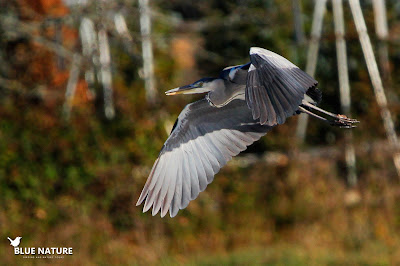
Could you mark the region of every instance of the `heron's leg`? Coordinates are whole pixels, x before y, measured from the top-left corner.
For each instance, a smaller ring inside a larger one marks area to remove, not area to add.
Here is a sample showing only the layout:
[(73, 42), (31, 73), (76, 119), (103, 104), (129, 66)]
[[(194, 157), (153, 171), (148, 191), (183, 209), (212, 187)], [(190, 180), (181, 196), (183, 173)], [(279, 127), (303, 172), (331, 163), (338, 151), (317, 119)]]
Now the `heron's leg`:
[(349, 122), (358, 123), (360, 122), (355, 119), (348, 118), (347, 116), (340, 114), (335, 114), (327, 111), (312, 104), (308, 102), (303, 100), (302, 105), (308, 109), (308, 108), (311, 109), (318, 111), (332, 117), (336, 118), (337, 119), (346, 120)]
[(302, 104), (303, 105), (311, 109), (313, 109), (320, 112), (332, 117), (336, 118), (340, 118), (338, 117), (342, 115), (338, 115), (327, 111), (312, 104), (306, 101), (303, 101)]
[(301, 106), (299, 106), (299, 110), (302, 112), (314, 117), (321, 120), (329, 123), (329, 120), (314, 113), (313, 113), (310, 111)]
[[(303, 103), (299, 108), (300, 111), (306, 113), (323, 121), (327, 122), (333, 126), (338, 126), (342, 128), (350, 128), (357, 127), (353, 124), (359, 123), (359, 121), (346, 117), (348, 116), (342, 115), (337, 115), (324, 110), (311, 104), (307, 102), (303, 101)], [(330, 120), (320, 116), (314, 113), (310, 110), (308, 109), (313, 109), (322, 113), (327, 114), (327, 115), (335, 118), (334, 120)]]

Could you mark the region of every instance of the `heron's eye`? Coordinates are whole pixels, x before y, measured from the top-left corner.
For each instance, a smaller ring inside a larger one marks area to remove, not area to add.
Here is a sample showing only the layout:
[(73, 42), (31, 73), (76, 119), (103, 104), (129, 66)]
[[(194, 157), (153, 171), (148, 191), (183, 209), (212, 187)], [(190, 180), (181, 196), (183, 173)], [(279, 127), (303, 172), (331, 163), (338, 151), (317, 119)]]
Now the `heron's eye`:
[(196, 85), (196, 87), (202, 87), (203, 86), (203, 82), (197, 82)]

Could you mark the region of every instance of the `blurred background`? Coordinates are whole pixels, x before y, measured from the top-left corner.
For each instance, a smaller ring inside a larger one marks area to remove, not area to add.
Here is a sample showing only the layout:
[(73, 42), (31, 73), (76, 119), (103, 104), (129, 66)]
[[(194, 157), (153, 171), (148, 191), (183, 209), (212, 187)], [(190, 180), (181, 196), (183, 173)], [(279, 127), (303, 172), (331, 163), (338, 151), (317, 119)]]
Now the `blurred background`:
[[(22, 236), (21, 247), (72, 247), (74, 255), (55, 261), (66, 264), (233, 264), (312, 265), (393, 265), (400, 264), (400, 183), (393, 160), (394, 147), (388, 142), (348, 2), (344, 0), (345, 35), (351, 92), (351, 117), (362, 121), (353, 131), (353, 140), (349, 142), (344, 129), (339, 129), (310, 118), (304, 142), (295, 137), (299, 117), (292, 117), (283, 125), (277, 127), (220, 171), (212, 184), (173, 219), (153, 217), (135, 204), (151, 168), (176, 118), (185, 105), (203, 96), (185, 96), (166, 97), (163, 91), (189, 83), (206, 76), (216, 76), (225, 66), (247, 63), (250, 46), (263, 47), (279, 53), (305, 70), (314, 10), (313, 0), (239, 0), (231, 1), (139, 0), (97, 1), (83, 0), (12, 0), (0, 2), (0, 210), (0, 264), (24, 263), (31, 264), (55, 262), (24, 259), (14, 255), (7, 239)], [(399, 97), (400, 71), (400, 1), (386, 0), (388, 35), (379, 37), (376, 32), (373, 0), (365, 0), (361, 5), (378, 63), (395, 129), (399, 131), (400, 107)], [(332, 3), (328, 1), (324, 17), (315, 76), (323, 93), (322, 109), (341, 113)], [(350, 181), (344, 151), (353, 144), (356, 158), (354, 176)]]

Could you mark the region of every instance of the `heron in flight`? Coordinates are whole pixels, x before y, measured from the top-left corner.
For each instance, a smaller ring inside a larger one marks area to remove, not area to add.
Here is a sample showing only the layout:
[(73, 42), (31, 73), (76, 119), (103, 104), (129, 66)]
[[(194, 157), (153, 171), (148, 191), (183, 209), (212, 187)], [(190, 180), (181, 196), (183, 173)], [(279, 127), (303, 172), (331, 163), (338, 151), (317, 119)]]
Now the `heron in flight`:
[[(321, 93), (317, 87), (318, 82), (282, 56), (262, 48), (252, 47), (250, 51), (250, 62), (246, 64), (224, 68), (218, 78), (203, 78), (191, 84), (167, 91), (165, 95), (207, 93), (203, 99), (189, 104), (181, 112), (174, 125), (170, 135), (163, 146), (153, 166), (147, 181), (137, 202), (137, 206), (145, 201), (143, 212), (148, 211), (152, 206), (152, 214), (156, 215), (161, 209), (161, 218), (169, 211), (171, 217), (175, 217), (179, 210), (187, 207), (190, 201), (195, 199), (213, 180), (215, 175), (232, 157), (237, 155), (263, 136), (276, 125), (283, 124), (288, 117), (301, 113), (306, 113), (338, 127), (352, 128), (358, 121), (342, 115), (336, 115), (315, 106), (321, 101)], [(313, 112), (319, 112), (333, 118), (329, 120)]]

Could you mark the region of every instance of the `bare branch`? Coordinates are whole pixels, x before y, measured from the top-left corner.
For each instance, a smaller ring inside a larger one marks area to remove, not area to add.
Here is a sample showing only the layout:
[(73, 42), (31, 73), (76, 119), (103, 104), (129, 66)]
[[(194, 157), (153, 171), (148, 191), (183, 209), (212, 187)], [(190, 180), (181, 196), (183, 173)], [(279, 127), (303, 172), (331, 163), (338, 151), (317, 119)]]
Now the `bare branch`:
[(74, 56), (73, 58), (68, 81), (66, 89), (64, 105), (63, 106), (63, 113), (65, 120), (69, 120), (71, 112), (72, 105), (73, 99), (75, 95), (77, 85), (79, 77), (82, 61), (80, 56)]

